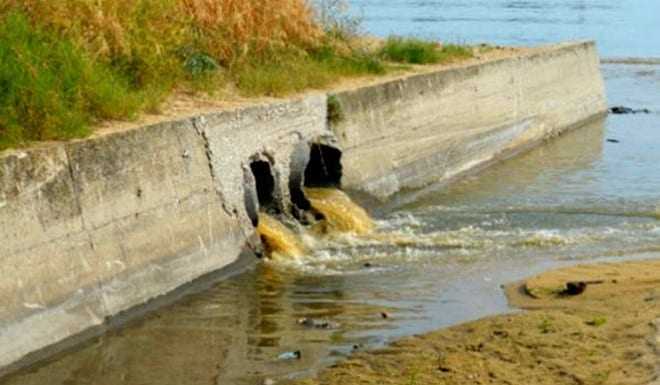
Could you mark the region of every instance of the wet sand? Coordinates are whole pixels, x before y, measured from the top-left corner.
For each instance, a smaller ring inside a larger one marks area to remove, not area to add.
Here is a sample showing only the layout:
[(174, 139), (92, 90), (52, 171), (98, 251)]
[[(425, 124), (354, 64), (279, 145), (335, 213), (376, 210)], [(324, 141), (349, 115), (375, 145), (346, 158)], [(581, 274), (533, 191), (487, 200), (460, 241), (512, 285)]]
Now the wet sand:
[[(491, 317), (422, 335), (399, 340), (386, 348), (367, 352), (357, 352), (348, 359), (321, 372), (316, 378), (295, 382), (299, 384), (598, 384), (648, 384), (657, 379), (660, 342), (656, 322), (660, 317), (660, 260), (608, 264), (582, 265), (550, 271), (506, 287), (507, 296), (512, 304), (527, 311)], [(584, 291), (577, 294), (581, 290), (567, 290), (567, 282), (586, 283)]]

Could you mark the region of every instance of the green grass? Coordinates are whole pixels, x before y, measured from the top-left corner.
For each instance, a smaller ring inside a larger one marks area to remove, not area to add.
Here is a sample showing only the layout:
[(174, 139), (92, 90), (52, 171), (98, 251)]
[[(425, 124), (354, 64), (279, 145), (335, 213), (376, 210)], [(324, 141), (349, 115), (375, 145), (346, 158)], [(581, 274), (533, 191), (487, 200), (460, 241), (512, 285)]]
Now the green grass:
[(384, 74), (388, 68), (373, 54), (354, 52), (345, 55), (341, 55), (331, 48), (324, 47), (310, 52), (280, 52), (272, 55), (270, 59), (239, 65), (229, 70), (229, 75), (234, 81), (240, 91), (247, 96), (281, 96), (309, 89), (319, 89), (327, 86), (341, 77), (352, 77), (370, 74)]
[(141, 102), (138, 95), (131, 93), (127, 79), (119, 77), (107, 66), (95, 62), (66, 39), (61, 39), (32, 26), (22, 14), (10, 13), (0, 20), (0, 149), (22, 145), (32, 141), (75, 138), (87, 135), (90, 131), (90, 124), (97, 119), (105, 119), (131, 116), (138, 111)]
[(389, 37), (381, 51), (383, 58), (390, 61), (402, 63), (417, 64), (433, 64), (445, 62), (452, 60), (469, 58), (473, 56), (472, 51), (469, 47), (451, 44), (440, 45), (434, 42), (413, 38)]

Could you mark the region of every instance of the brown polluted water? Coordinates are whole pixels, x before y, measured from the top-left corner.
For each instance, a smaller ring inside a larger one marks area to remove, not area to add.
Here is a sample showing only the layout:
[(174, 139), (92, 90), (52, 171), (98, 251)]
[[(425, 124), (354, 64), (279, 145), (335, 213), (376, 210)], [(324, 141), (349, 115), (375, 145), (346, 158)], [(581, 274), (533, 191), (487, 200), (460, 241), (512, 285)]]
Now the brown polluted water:
[[(303, 232), (310, 238), (341, 233), (350, 233), (358, 235), (366, 235), (372, 233), (376, 225), (367, 212), (342, 191), (334, 188), (306, 188), (305, 193), (310, 202), (312, 207), (320, 217), (310, 230), (300, 227), (296, 228), (299, 232)], [(304, 245), (301, 235), (296, 233), (279, 220), (271, 215), (261, 211), (256, 231), (260, 236), (268, 258), (273, 261), (286, 262), (299, 261), (305, 255), (310, 255), (309, 248)], [(312, 246), (318, 242), (311, 242)]]
[(299, 236), (275, 218), (268, 214), (261, 212), (259, 216), (257, 231), (261, 238), (268, 257), (274, 260), (285, 260), (298, 259), (308, 253)]
[(365, 235), (373, 232), (375, 228), (375, 224), (367, 212), (353, 201), (346, 193), (338, 189), (330, 188), (305, 188), (304, 192), (311, 204), (312, 208), (322, 214), (325, 219), (321, 222), (328, 232), (350, 232), (359, 235)]

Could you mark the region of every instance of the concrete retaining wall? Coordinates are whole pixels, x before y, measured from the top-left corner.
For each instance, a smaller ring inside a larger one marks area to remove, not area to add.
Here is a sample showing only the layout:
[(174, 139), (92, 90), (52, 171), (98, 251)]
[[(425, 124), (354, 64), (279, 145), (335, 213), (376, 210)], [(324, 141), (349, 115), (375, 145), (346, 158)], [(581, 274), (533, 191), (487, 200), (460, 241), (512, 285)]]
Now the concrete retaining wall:
[(502, 59), (483, 64), (410, 76), (382, 84), (334, 93), (344, 118), (332, 126), (344, 151), (344, 187), (365, 192), (382, 200), (403, 189), (417, 189), (436, 182), (450, 179), (499, 157), (506, 157), (606, 111), (605, 92), (595, 45), (589, 42), (555, 46), (533, 51), (515, 58)]
[[(206, 273), (222, 268), (235, 260), (255, 232), (244, 202), (256, 199), (249, 164), (255, 158), (268, 158), (277, 180), (288, 180), (290, 162), (309, 152), (308, 142), (328, 134), (326, 126), (326, 100), (324, 95), (312, 95), (299, 100), (255, 106), (154, 125), (80, 141), (6, 153), (0, 159), (0, 358), (0, 368), (7, 367), (27, 354), (102, 323), (106, 318), (170, 291)], [(288, 186), (277, 184), (275, 194), (282, 198), (282, 210), (288, 210)]]
[(105, 322), (107, 318), (168, 292), (204, 274), (234, 262), (245, 245), (257, 246), (252, 225), (258, 204), (249, 162), (257, 160), (269, 162), (275, 182), (274, 195), (280, 212), (289, 213), (292, 209), (290, 196), (303, 177), (311, 143), (338, 140), (344, 150), (344, 185), (384, 199), (400, 189), (419, 187), (460, 174), (504, 154), (512, 153), (605, 111), (604, 91), (595, 48), (590, 42), (555, 47), (525, 56), (407, 77), (367, 87), (335, 93), (345, 119), (328, 127), (326, 95), (314, 94), (293, 100), (246, 107), (156, 124), (67, 143), (54, 144), (0, 153), (0, 376), (36, 357), (28, 355)]

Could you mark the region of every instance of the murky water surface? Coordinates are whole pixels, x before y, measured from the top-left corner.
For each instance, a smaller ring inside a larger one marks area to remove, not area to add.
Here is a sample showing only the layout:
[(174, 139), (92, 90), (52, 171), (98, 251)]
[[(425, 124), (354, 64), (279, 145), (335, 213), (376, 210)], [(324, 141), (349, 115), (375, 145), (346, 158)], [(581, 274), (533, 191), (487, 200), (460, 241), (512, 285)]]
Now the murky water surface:
[[(315, 252), (301, 263), (288, 265), (260, 264), (250, 270), (153, 313), (147, 317), (7, 379), (1, 384), (96, 384), (261, 384), (264, 378), (303, 376), (354, 350), (377, 346), (397, 337), (414, 334), (503, 311), (510, 311), (498, 286), (550, 267), (601, 259), (660, 257), (660, 66), (604, 65), (610, 103), (649, 108), (655, 113), (611, 117), (570, 133), (521, 157), (502, 163), (447, 190), (430, 191), (408, 203), (384, 211), (377, 219), (379, 232), (371, 236), (304, 240)], [(522, 26), (532, 25), (527, 39), (511, 37), (523, 43), (572, 37), (572, 33), (588, 34), (610, 20), (614, 34), (619, 27), (616, 20), (637, 17), (621, 13), (620, 9), (648, 4), (647, 12), (639, 17), (640, 26), (659, 14), (655, 2), (555, 1), (369, 1), (356, 1), (375, 11), (367, 18), (368, 26), (381, 33), (387, 25), (399, 32), (416, 32), (418, 26), (433, 22), (412, 20), (421, 17), (445, 17), (449, 24), (439, 24), (472, 40), (519, 34)], [(301, 317), (329, 322), (328, 327), (310, 327), (297, 323)], [(301, 350), (301, 360), (278, 360), (282, 352)], [(611, 53), (619, 54), (617, 39), (611, 40)], [(481, 25), (503, 25), (507, 28), (486, 28)], [(625, 41), (637, 40), (634, 30)], [(635, 50), (625, 51), (625, 56), (637, 56)], [(407, 196), (395, 202), (408, 202)]]

